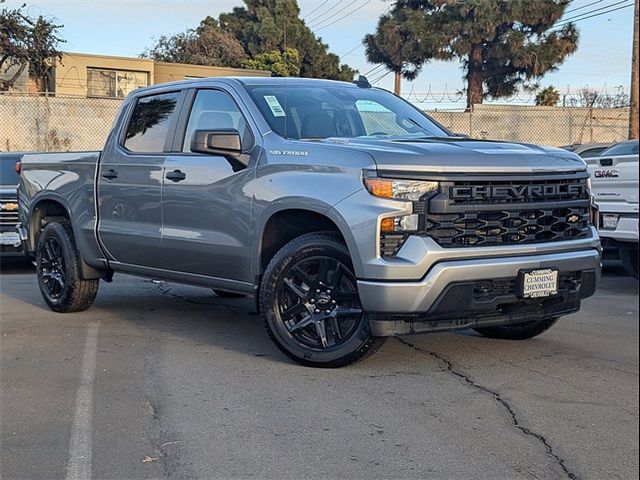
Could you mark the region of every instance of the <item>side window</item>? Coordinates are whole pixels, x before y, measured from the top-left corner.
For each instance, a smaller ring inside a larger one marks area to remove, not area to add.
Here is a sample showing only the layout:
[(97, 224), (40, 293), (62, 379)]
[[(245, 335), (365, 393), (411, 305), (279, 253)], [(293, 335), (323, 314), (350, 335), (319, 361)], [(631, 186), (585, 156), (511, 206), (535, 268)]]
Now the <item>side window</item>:
[(127, 127), (124, 143), (124, 147), (135, 153), (162, 153), (164, 149), (170, 124), (177, 104), (179, 93), (169, 93), (140, 98), (137, 102)]
[(183, 152), (191, 152), (191, 142), (194, 132), (198, 130), (236, 129), (240, 134), (242, 142), (243, 148), (251, 143), (251, 133), (244, 117), (232, 97), (228, 94), (222, 91), (216, 90), (199, 90), (196, 96), (189, 119), (183, 144)]
[(606, 147), (600, 147), (596, 148), (590, 149), (584, 151), (579, 154), (580, 157), (585, 158), (593, 158), (598, 156), (604, 151)]

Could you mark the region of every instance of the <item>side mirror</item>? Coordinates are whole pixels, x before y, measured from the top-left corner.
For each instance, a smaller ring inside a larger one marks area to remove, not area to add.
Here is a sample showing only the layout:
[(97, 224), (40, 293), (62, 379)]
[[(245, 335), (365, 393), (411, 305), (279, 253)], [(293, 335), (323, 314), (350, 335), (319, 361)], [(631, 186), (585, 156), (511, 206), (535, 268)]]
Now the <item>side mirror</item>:
[(239, 132), (235, 129), (220, 129), (216, 130), (198, 130), (193, 133), (191, 144), (191, 151), (197, 153), (220, 155), (227, 157), (236, 157), (241, 155), (242, 151), (242, 144)]

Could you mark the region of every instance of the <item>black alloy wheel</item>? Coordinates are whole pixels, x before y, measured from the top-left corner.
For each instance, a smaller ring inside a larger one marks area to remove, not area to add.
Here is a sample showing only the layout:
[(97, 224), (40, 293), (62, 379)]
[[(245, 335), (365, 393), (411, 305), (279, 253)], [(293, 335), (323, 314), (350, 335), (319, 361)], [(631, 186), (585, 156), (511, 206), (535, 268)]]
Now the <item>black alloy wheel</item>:
[(82, 311), (90, 307), (96, 296), (99, 284), (99, 279), (85, 279), (82, 275), (82, 260), (76, 246), (72, 228), (68, 223), (53, 222), (46, 225), (39, 237), (36, 249), (36, 268), (39, 287), (43, 298), (51, 310), (62, 313)]
[(269, 335), (279, 349), (288, 356), (303, 365), (321, 367), (340, 367), (356, 361), (374, 352), (383, 344), (385, 339), (371, 336), (367, 314), (362, 308), (357, 289), (357, 283), (348, 251), (338, 234), (329, 232), (317, 232), (303, 235), (289, 242), (273, 257), (265, 271), (260, 290), (260, 312)]
[(49, 237), (44, 240), (40, 261), (40, 265), (42, 281), (44, 287), (43, 292), (50, 300), (55, 301), (59, 300), (62, 296), (67, 286), (65, 263), (61, 245), (55, 237)]
[(356, 280), (350, 270), (338, 260), (325, 256), (315, 256), (289, 265), (277, 283), (277, 307), (278, 315), (292, 337), (307, 347), (321, 350), (339, 345), (348, 339), (363, 319), (363, 311), (358, 298)]

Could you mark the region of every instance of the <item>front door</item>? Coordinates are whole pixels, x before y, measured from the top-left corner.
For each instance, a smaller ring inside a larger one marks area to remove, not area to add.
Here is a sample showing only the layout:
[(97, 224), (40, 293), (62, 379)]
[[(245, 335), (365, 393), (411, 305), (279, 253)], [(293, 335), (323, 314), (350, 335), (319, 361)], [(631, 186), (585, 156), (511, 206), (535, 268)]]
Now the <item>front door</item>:
[(254, 175), (254, 168), (246, 168), (239, 162), (216, 155), (193, 154), (190, 149), (193, 133), (198, 130), (237, 129), (242, 139), (244, 164), (247, 164), (254, 141), (244, 116), (231, 95), (224, 90), (204, 89), (192, 93), (195, 97), (186, 122), (186, 132), (179, 140), (182, 151), (173, 153), (166, 158), (163, 182), (163, 223), (162, 236), (164, 269), (244, 282), (251, 282), (250, 255), (250, 224), (252, 193), (246, 189)]
[(103, 152), (98, 177), (99, 236), (112, 261), (155, 268), (160, 263), (162, 215), (161, 194), (165, 153), (172, 140), (178, 104), (182, 95), (179, 91), (142, 97), (136, 100), (121, 137), (107, 143), (111, 146)]

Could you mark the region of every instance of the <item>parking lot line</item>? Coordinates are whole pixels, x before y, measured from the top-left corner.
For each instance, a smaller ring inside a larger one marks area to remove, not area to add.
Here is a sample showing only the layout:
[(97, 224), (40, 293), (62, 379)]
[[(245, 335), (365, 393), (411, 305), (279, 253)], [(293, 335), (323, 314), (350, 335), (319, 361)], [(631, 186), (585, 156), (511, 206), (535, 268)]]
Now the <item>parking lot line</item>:
[(87, 333), (82, 361), (80, 382), (77, 393), (75, 411), (70, 441), (66, 480), (86, 480), (91, 478), (92, 444), (92, 425), (93, 391), (95, 376), (97, 345), (99, 322), (95, 321), (89, 324)]

